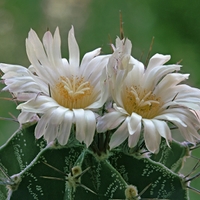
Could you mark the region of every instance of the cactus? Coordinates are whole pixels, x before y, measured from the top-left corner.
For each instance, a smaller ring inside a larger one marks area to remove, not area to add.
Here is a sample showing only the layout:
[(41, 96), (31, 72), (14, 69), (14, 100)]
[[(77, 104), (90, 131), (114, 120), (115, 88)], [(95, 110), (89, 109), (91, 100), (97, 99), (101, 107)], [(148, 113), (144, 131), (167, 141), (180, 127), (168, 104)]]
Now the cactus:
[[(180, 173), (186, 158), (190, 156), (194, 145), (199, 141), (200, 137), (197, 131), (199, 127), (199, 120), (196, 114), (199, 105), (200, 91), (191, 87), (177, 84), (189, 76), (173, 72), (180, 69), (179, 65), (163, 65), (171, 57), (158, 54), (151, 58), (150, 63), (145, 73), (144, 66), (138, 61), (130, 56), (131, 42), (124, 38), (116, 40), (116, 47), (112, 46), (114, 53), (108, 56), (98, 56), (100, 48), (89, 53), (84, 57), (80, 75), (79, 68), (71, 69), (72, 77), (65, 77), (61, 73), (65, 66), (74, 67), (79, 61), (79, 51), (72, 28), (69, 34), (69, 47), (71, 51), (69, 64), (59, 56), (60, 39), (58, 29), (57, 29), (53, 38), (49, 30), (45, 35), (43, 40), (45, 52), (34, 31), (30, 31), (27, 41), (27, 50), (29, 58), (32, 64), (29, 70), (19, 66), (1, 64), (0, 69), (6, 74), (2, 77), (7, 85), (4, 90), (9, 90), (17, 100), (25, 102), (16, 107), (22, 111), (18, 118), (20, 124), (19, 128), (4, 145), (0, 147), (0, 199), (15, 200), (24, 199), (28, 200), (53, 199), (76, 200), (84, 199), (95, 200), (123, 200), (156, 199), (185, 200), (189, 199), (188, 188), (192, 189), (189, 184), (196, 176), (190, 177), (191, 173), (185, 176)], [(171, 135), (171, 130), (175, 127), (179, 129), (186, 141), (182, 142), (175, 141)], [(53, 77), (55, 72), (51, 69), (58, 70), (61, 77), (55, 87), (52, 83), (53, 79), (48, 82), (45, 73)], [(97, 84), (94, 89), (99, 89), (97, 94), (93, 95), (96, 99), (81, 99), (93, 92), (94, 87), (91, 86), (93, 82)], [(130, 81), (140, 81), (139, 76), (147, 78), (139, 84), (128, 88), (128, 84), (135, 84)], [(141, 86), (147, 79), (149, 83), (146, 87), (153, 85), (153, 90), (145, 89), (145, 85)], [(167, 83), (166, 94), (158, 89)], [(119, 94), (124, 88), (124, 91), (121, 104)], [(96, 77), (92, 74), (95, 70), (93, 65), (97, 66)], [(59, 69), (55, 67), (55, 62), (63, 67)], [(189, 90), (187, 94), (183, 93), (185, 88)], [(127, 79), (131, 73), (132, 79)], [(192, 171), (198, 167), (198, 162)], [(47, 63), (53, 68), (48, 68)], [(88, 100), (92, 105), (87, 105)], [(84, 79), (88, 76), (88, 81)], [(169, 97), (173, 93), (173, 98)], [(83, 66), (87, 69), (82, 70)]]
[(170, 150), (163, 139), (161, 144), (161, 148), (158, 154), (148, 155), (143, 148), (139, 146), (133, 150), (128, 147), (126, 142), (119, 147), (110, 151), (107, 149), (107, 139), (102, 135), (96, 135), (93, 143), (91, 147), (96, 143), (96, 148), (87, 148), (76, 140), (72, 134), (66, 146), (62, 146), (54, 142), (47, 145), (44, 139), (35, 140), (33, 132), (35, 125), (19, 129), (8, 141), (7, 143), (0, 148), (1, 174), (1, 178), (0, 199), (63, 199), (67, 200), (74, 199), (114, 199), (126, 199), (130, 200), (137, 199), (188, 199), (188, 189), (189, 183), (185, 177), (178, 173), (184, 161), (185, 157), (190, 155), (189, 146), (185, 143), (180, 143), (172, 141)]

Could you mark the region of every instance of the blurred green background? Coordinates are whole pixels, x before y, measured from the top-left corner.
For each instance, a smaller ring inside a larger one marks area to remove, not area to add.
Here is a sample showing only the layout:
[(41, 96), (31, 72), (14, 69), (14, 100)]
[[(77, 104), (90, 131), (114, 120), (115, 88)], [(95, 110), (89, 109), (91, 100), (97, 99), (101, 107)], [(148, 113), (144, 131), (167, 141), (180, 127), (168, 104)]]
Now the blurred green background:
[[(156, 53), (169, 54), (173, 56), (169, 63), (175, 63), (182, 60), (181, 64), (183, 65), (182, 72), (191, 74), (189, 84), (200, 88), (200, 63), (200, 1), (176, 0), (169, 0), (167, 1), (161, 0), (74, 0), (0, 0), (0, 62), (13, 64), (17, 64), (28, 67), (30, 63), (27, 58), (25, 47), (25, 40), (31, 27), (35, 30), (41, 39), (47, 28), (53, 32), (57, 26), (59, 27), (62, 41), (62, 56), (68, 58), (67, 34), (72, 24), (74, 25), (76, 37), (81, 51), (81, 55), (98, 47), (102, 47), (103, 53), (111, 53), (109, 45), (111, 39), (113, 43), (117, 35), (119, 35), (119, 11), (121, 10), (123, 18), (125, 36), (131, 40), (133, 45), (132, 54), (134, 57), (145, 62), (148, 52), (152, 37), (155, 37), (151, 56)], [(0, 146), (17, 129), (18, 124), (12, 121), (0, 120)], [(11, 117), (11, 115), (17, 116), (19, 112), (15, 110), (16, 104), (11, 101), (0, 99), (0, 117)], [(184, 169), (189, 172), (197, 160), (191, 159), (187, 164), (188, 168)], [(200, 198), (197, 194), (191, 192), (191, 199), (195, 200)], [(193, 185), (200, 189), (200, 180), (195, 180)], [(10, 97), (10, 94), (6, 92), (1, 92), (0, 97)], [(199, 149), (193, 155), (200, 157)], [(0, 87), (3, 88), (2, 83)]]

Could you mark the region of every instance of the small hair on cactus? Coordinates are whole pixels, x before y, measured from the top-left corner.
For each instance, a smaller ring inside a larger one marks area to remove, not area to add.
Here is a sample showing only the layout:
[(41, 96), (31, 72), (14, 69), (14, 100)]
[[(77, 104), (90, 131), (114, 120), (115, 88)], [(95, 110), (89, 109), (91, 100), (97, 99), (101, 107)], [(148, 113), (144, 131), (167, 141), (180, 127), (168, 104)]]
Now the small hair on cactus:
[(72, 187), (75, 192), (77, 186), (81, 184), (81, 176), (90, 168), (88, 168), (82, 172), (82, 170), (80, 166), (75, 166), (71, 169), (71, 173), (69, 173), (67, 179), (70, 186), (71, 187)]
[(97, 194), (86, 186), (81, 183), (81, 176), (85, 174), (90, 168), (91, 167), (89, 167), (82, 171), (81, 167), (79, 166), (75, 166), (72, 168), (70, 173), (68, 174), (66, 174), (58, 169), (49, 164), (45, 162), (43, 162), (44, 164), (58, 172), (63, 174), (65, 177), (66, 178), (61, 178), (45, 176), (41, 176), (41, 178), (51, 179), (63, 181), (67, 181), (69, 186), (69, 187), (73, 189), (73, 193), (74, 192), (76, 191), (76, 187), (80, 186), (81, 187), (87, 190), (96, 195)]
[(81, 167), (79, 166), (74, 166), (71, 171), (71, 173), (69, 173), (67, 178), (66, 179), (68, 182), (70, 187), (72, 187), (74, 192), (76, 191), (76, 187), (79, 186), (80, 186), (87, 190), (96, 195), (97, 194), (86, 186), (81, 183), (81, 176), (87, 172), (90, 168), (91, 167), (89, 167), (82, 171)]
[(193, 191), (198, 194), (200, 194), (200, 190), (199, 190), (196, 188), (194, 188), (189, 185), (191, 181), (192, 181), (200, 177), (200, 172), (192, 176), (191, 175), (195, 173), (198, 168), (200, 167), (200, 159), (196, 158), (195, 156), (191, 156), (192, 158), (197, 159), (197, 162), (192, 169), (188, 174), (184, 176), (184, 180), (185, 180), (184, 182), (186, 186), (186, 188), (187, 188)]

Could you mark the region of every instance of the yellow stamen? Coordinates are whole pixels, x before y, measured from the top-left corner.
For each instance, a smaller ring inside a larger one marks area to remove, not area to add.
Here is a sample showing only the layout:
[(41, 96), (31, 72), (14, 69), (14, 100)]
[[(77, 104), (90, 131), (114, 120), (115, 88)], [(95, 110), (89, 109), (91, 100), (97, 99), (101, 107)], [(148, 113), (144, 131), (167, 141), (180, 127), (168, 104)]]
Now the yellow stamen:
[(84, 81), (84, 79), (83, 77), (73, 76), (71, 78), (65, 77), (60, 77), (60, 79), (58, 83), (52, 89), (52, 97), (61, 105), (67, 108), (72, 109), (84, 108), (91, 104), (92, 103), (92, 99), (91, 96), (93, 88), (92, 87), (88, 81)]
[(140, 115), (144, 118), (146, 118), (150, 119), (154, 117), (158, 114), (160, 110), (159, 110), (162, 105), (161, 99), (153, 94), (152, 91), (147, 91), (141, 87), (133, 86), (129, 88), (127, 86), (123, 94), (123, 100), (124, 106), (126, 110), (130, 115), (134, 112)]

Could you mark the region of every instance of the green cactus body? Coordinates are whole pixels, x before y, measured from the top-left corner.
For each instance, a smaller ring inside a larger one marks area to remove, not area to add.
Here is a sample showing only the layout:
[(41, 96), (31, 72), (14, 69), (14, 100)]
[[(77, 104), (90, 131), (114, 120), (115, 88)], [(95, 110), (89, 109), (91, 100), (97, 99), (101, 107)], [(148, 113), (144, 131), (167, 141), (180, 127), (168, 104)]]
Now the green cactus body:
[(122, 146), (114, 150), (103, 152), (99, 154), (79, 143), (72, 137), (66, 146), (62, 147), (54, 143), (47, 145), (43, 139), (35, 140), (33, 132), (35, 125), (25, 128), (15, 133), (5, 145), (1, 147), (0, 152), (1, 171), (0, 194), (1, 200), (6, 199), (17, 200), (22, 199), (31, 200), (58, 199), (73, 200), (88, 199), (92, 200), (125, 199), (129, 200), (138, 199), (188, 199), (187, 183), (183, 176), (179, 175), (179, 171), (182, 165), (184, 159), (189, 153), (189, 149), (187, 145), (172, 141), (170, 149), (163, 140), (159, 153), (155, 155), (147, 155), (135, 151), (131, 152), (131, 150)]

